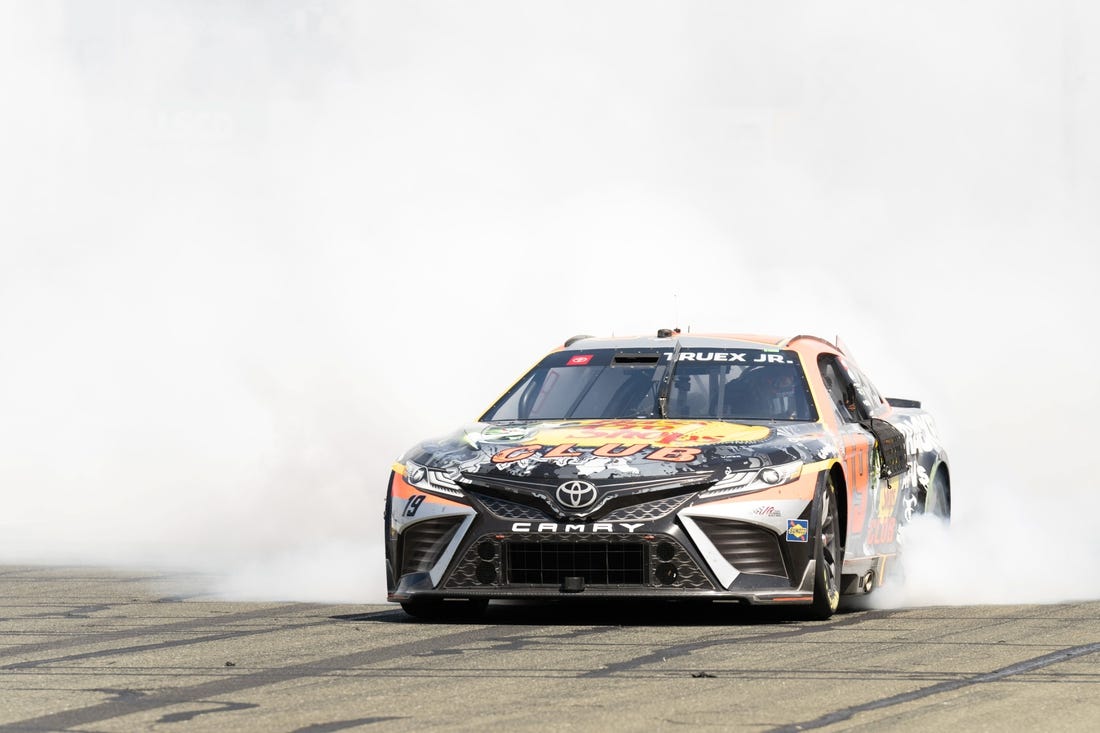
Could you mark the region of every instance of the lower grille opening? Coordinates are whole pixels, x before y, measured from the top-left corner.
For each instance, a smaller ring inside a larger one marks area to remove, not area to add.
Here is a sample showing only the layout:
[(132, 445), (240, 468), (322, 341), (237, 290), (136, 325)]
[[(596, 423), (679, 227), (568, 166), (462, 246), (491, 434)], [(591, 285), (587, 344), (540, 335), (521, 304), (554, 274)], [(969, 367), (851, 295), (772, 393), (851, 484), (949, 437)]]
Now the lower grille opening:
[(582, 577), (586, 585), (646, 585), (648, 564), (646, 546), (637, 542), (561, 542), (544, 541), (540, 542), (504, 542), (508, 582), (514, 584), (539, 585), (559, 585), (565, 577)]
[(566, 586), (576, 586), (582, 581), (587, 588), (619, 593), (632, 593), (641, 588), (674, 591), (711, 591), (714, 586), (681, 544), (670, 536), (652, 537), (619, 533), (595, 537), (556, 533), (535, 537), (529, 534), (485, 534), (469, 543), (444, 582), (444, 587), (456, 589), (497, 589), (504, 593), (514, 593), (516, 597), (537, 597), (566, 591)]

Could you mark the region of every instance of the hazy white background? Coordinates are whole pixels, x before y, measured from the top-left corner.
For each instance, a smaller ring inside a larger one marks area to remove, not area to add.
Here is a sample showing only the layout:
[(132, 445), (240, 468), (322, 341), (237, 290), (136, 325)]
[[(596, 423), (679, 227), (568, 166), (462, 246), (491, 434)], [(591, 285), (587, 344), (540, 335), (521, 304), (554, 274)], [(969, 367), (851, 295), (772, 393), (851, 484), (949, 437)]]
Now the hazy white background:
[(159, 0), (28, 0), (0, 6), (0, 561), (125, 563), (217, 571), (216, 590), (235, 597), (340, 600), (382, 599), (381, 514), (388, 465), (415, 441), (472, 419), (538, 356), (571, 334), (649, 332), (661, 327), (841, 335), (884, 393), (921, 399), (937, 416), (952, 456), (956, 521), (945, 539), (938, 527), (921, 527), (906, 590), (882, 596), (887, 603), (967, 603), (1100, 597), (1100, 486), (1094, 467), (1100, 407), (1095, 375), (1100, 229), (1100, 12), (1089, 2), (352, 2), (191, 2)]

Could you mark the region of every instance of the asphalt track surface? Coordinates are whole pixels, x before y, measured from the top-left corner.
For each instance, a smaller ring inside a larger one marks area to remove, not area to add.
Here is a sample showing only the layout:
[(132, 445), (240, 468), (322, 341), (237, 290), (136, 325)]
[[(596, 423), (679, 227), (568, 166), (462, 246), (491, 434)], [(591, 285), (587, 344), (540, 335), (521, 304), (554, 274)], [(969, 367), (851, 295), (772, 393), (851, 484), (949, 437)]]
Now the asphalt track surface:
[(657, 605), (493, 606), (484, 620), (466, 623), (415, 623), (396, 607), (224, 602), (186, 591), (201, 586), (195, 578), (154, 573), (66, 567), (0, 567), (0, 731), (294, 731), (298, 733), (430, 730), (875, 730), (1097, 730), (1100, 725), (1100, 603), (847, 611), (826, 622), (795, 621), (729, 606)]

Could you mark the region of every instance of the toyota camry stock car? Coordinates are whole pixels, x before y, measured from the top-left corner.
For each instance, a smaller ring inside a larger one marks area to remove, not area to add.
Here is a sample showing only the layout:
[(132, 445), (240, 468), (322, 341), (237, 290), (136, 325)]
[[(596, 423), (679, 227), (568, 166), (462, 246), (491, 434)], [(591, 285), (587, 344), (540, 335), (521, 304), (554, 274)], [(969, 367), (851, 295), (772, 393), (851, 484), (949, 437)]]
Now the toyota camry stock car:
[(393, 466), (385, 508), (388, 597), (414, 616), (428, 618), (481, 612), (491, 599), (633, 598), (706, 599), (799, 607), (799, 613), (822, 619), (836, 611), (840, 595), (871, 592), (898, 551), (905, 523), (918, 512), (950, 516), (950, 480), (946, 456), (929, 416), (915, 400), (884, 399), (843, 349), (817, 337), (702, 336), (664, 329), (647, 338), (574, 337), (540, 361), (473, 423), (446, 437), (417, 444)]

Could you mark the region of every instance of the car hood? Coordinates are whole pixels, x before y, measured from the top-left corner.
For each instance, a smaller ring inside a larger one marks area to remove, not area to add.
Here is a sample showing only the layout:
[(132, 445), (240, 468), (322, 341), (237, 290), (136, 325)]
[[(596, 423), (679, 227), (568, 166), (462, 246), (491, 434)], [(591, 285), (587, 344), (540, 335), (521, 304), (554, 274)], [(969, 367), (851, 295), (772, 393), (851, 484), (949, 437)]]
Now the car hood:
[(421, 443), (402, 458), (469, 478), (494, 478), (549, 483), (581, 478), (599, 483), (690, 474), (710, 475), (717, 471), (749, 469), (798, 461), (820, 460), (836, 453), (819, 423), (730, 422), (706, 420), (662, 419), (618, 419), (544, 422), (501, 422), (472, 424), (442, 439)]

